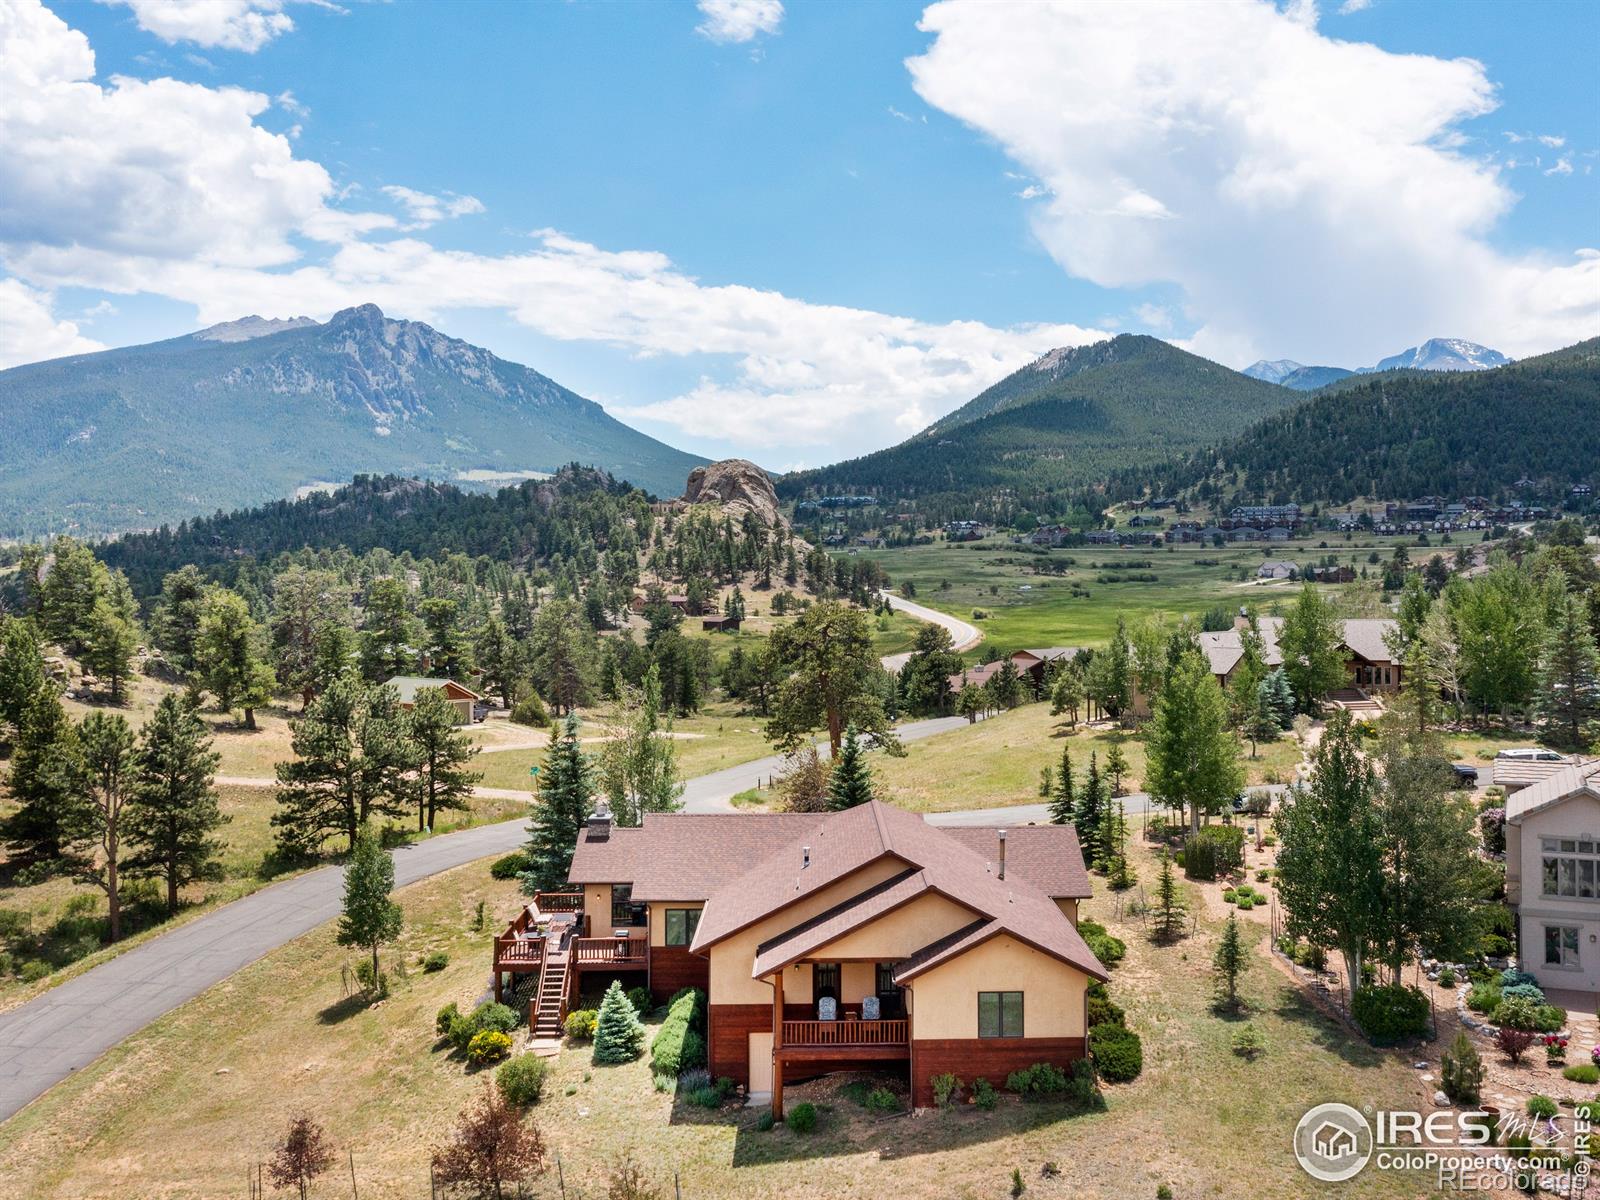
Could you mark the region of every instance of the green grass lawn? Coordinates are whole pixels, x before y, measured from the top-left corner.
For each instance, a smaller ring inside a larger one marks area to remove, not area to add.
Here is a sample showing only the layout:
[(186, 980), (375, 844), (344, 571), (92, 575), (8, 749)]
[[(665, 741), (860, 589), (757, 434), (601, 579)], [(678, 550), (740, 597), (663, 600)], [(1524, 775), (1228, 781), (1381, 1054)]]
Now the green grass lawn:
[[(1163, 1183), (1178, 1197), (1317, 1197), (1324, 1190), (1300, 1172), (1290, 1152), (1290, 1133), (1305, 1108), (1325, 1100), (1426, 1109), (1425, 1088), (1402, 1053), (1374, 1051), (1313, 1009), (1296, 985), (1259, 957), (1242, 982), (1246, 1013), (1266, 1038), (1266, 1056), (1250, 1063), (1230, 1051), (1240, 1020), (1213, 1012), (1208, 971), (1219, 921), (1201, 905), (1198, 934), (1172, 946), (1156, 947), (1112, 899), (1098, 894), (1084, 910), (1127, 942), (1128, 956), (1114, 971), (1110, 991), (1144, 1041), (1144, 1074), (1132, 1083), (1107, 1087), (1103, 1112), (1024, 1103), (1004, 1093), (992, 1113), (967, 1107), (915, 1117), (869, 1115), (832, 1079), (787, 1088), (790, 1106), (809, 1099), (820, 1109), (814, 1133), (757, 1129), (758, 1109), (701, 1110), (652, 1087), (647, 1060), (610, 1068), (592, 1066), (587, 1045), (564, 1048), (532, 1114), (552, 1154), (552, 1170), (531, 1195), (557, 1197), (554, 1154), (569, 1196), (604, 1196), (615, 1164), (631, 1159), (658, 1195), (710, 1200), (862, 1200), (890, 1196), (999, 1200), (1010, 1195), (1012, 1170), (1020, 1172), (1029, 1198), (1115, 1200), (1152, 1197)], [(0, 1173), (6, 1195), (83, 1199), (112, 1195), (183, 1199), (231, 1195), (294, 1115), (306, 1112), (327, 1128), (339, 1169), (316, 1183), (313, 1195), (344, 1194), (351, 1160), (362, 1197), (426, 1196), (429, 1151), (488, 1080), (438, 1048), (433, 1014), (449, 1000), (465, 1005), (481, 992), (490, 937), (471, 928), (476, 902), (486, 902), (493, 928), (520, 904), (513, 882), (495, 883), (478, 862), (402, 890), (405, 932), (384, 959), (410, 965), (389, 999), (369, 1007), (344, 999), (339, 973), (354, 953), (335, 944), (333, 923), (307, 934), (169, 1014), (61, 1084), (0, 1129)], [(1420, 1195), (1420, 1179), (1369, 1170), (1348, 1194), (1388, 1198)], [(424, 976), (416, 964), (431, 949), (449, 954), (447, 969)], [(1155, 878), (1150, 852), (1134, 847), (1142, 886)]]
[[(976, 622), (990, 644), (1003, 651), (1031, 646), (1104, 644), (1111, 636), (1119, 616), (1131, 621), (1151, 612), (1194, 617), (1213, 606), (1253, 604), (1266, 616), (1293, 600), (1299, 584), (1254, 582), (1256, 569), (1264, 560), (1314, 561), (1333, 553), (1342, 562), (1377, 573), (1367, 560), (1373, 552), (1386, 560), (1401, 539), (1365, 537), (1349, 540), (1334, 534), (1285, 544), (1235, 544), (1222, 548), (1192, 545), (1129, 547), (1086, 546), (1041, 552), (998, 538), (972, 543), (944, 543), (860, 552), (882, 564), (896, 586), (913, 583), (917, 601), (968, 620), (978, 608), (991, 614)], [(1453, 553), (1453, 546), (1412, 547), (1413, 560), (1435, 553)], [(1073, 562), (1061, 575), (1034, 573), (1038, 566)], [(1156, 580), (1099, 581), (1116, 574), (1156, 575)], [(1325, 590), (1336, 594), (1345, 589), (1330, 585)], [(1088, 595), (1072, 595), (1075, 587)]]

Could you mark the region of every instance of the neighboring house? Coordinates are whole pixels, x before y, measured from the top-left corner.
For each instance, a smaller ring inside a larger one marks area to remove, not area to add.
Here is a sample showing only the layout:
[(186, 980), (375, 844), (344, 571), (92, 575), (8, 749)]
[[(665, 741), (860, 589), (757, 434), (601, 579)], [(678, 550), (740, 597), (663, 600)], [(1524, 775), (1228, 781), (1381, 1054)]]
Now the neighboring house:
[(1086, 994), (1089, 983), (1107, 976), (1076, 930), (1077, 904), (1092, 892), (1071, 826), (935, 827), (917, 815), (874, 801), (839, 813), (647, 814), (638, 828), (614, 828), (606, 812), (592, 816), (578, 842), (569, 878), (575, 889), (561, 897), (540, 897), (496, 945), (496, 975), (530, 944), (528, 933), (543, 915), (557, 931), (539, 941), (543, 975), (531, 1020), (536, 1030), (560, 1027), (554, 1019), (584, 973), (628, 974), (662, 1000), (687, 985), (708, 991), (708, 1069), (770, 1097), (780, 1117), (784, 1083), (866, 1065), (907, 1070), (915, 1105), (932, 1105), (932, 1077), (948, 1071), (1001, 1084), (1008, 1073), (1042, 1060), (1065, 1068), (1086, 1054)]
[[(1349, 619), (1342, 622), (1342, 639), (1351, 686), (1365, 691), (1394, 692), (1402, 686), (1403, 668), (1387, 645), (1386, 637), (1397, 625), (1392, 619)], [(1241, 636), (1242, 616), (1233, 630), (1201, 632), (1199, 636), (1200, 646), (1219, 682), (1226, 687), (1243, 656)], [(1281, 666), (1283, 661), (1277, 640), (1284, 619), (1277, 617), (1263, 617), (1256, 622), (1263, 644), (1263, 660), (1268, 667)]]
[(457, 712), (457, 725), (467, 725), (473, 723), (473, 705), (483, 699), (480, 695), (451, 679), (407, 676), (396, 676), (386, 681), (386, 685), (395, 688), (398, 693), (400, 706), (409, 711), (414, 705), (418, 691), (429, 688), (441, 690)]
[(1600, 759), (1564, 768), (1508, 797), (1506, 804), (1506, 897), (1516, 916), (1520, 966), (1534, 975), (1542, 987), (1600, 991), (1600, 839)]
[(1276, 580), (1292, 579), (1297, 573), (1298, 569), (1296, 563), (1285, 561), (1265, 561), (1258, 568), (1257, 579)]
[(1567, 756), (1551, 750), (1529, 748), (1525, 751), (1500, 752), (1493, 765), (1493, 784), (1508, 796), (1546, 780), (1581, 762), (1581, 758)]
[(1000, 670), (1001, 659), (993, 662), (969, 668), (947, 677), (947, 687), (951, 694), (959, 693), (968, 686), (981, 687)]
[(741, 618), (733, 616), (709, 616), (702, 619), (702, 629), (706, 631), (719, 632), (738, 632), (741, 625)]
[(1045, 685), (1047, 672), (1052, 663), (1069, 661), (1082, 652), (1080, 647), (1047, 647), (1018, 650), (1009, 656), (1020, 674), (1030, 685), (1036, 695), (1041, 694)]

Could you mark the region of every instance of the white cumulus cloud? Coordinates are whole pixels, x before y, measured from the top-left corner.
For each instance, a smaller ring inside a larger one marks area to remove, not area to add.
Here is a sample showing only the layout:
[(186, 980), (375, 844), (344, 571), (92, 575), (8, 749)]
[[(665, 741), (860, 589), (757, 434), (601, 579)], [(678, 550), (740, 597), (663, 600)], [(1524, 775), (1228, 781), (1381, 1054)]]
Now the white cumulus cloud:
[(403, 208), (411, 219), (410, 229), (422, 229), (446, 219), (485, 212), (485, 206), (474, 196), (449, 193), (441, 197), (398, 185), (387, 185), (381, 190)]
[(780, 0), (698, 0), (697, 7), (703, 19), (696, 28), (701, 35), (714, 42), (723, 43), (743, 43), (751, 41), (761, 34), (777, 33), (785, 11)]
[(1496, 107), (1495, 87), (1478, 61), (1398, 54), (1320, 34), (1313, 5), (1232, 4), (972, 3), (950, 0), (928, 7), (919, 26), (936, 40), (907, 64), (920, 97), (997, 141), (1053, 198), (1031, 210), (1035, 234), (1068, 273), (1111, 288), (1174, 283), (1199, 327), (1191, 342), (1200, 351), (1233, 363), (1283, 354), (1356, 364), (1433, 335), (1469, 337), (1519, 355), (1578, 340), (1600, 328), (1600, 262), (1583, 255), (1564, 262), (1497, 252), (1488, 237), (1516, 199), (1491, 162), (1466, 157), (1450, 143), (1457, 126)]
[(51, 298), (46, 292), (33, 288), (14, 278), (0, 278), (0, 369), (25, 363), (104, 350), (103, 344), (80, 335), (78, 327), (73, 321), (57, 319), (52, 311)]
[(294, 22), (284, 10), (284, 0), (101, 0), (101, 2), (129, 7), (139, 27), (170, 44), (185, 41), (200, 45), (253, 53), (277, 37), (294, 29)]

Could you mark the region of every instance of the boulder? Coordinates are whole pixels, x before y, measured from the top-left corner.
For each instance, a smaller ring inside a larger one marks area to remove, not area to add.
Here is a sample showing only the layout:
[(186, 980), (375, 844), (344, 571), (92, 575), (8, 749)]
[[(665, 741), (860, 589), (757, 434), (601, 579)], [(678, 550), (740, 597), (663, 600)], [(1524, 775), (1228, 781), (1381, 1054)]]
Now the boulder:
[(716, 505), (737, 521), (747, 512), (754, 513), (768, 528), (787, 525), (779, 511), (777, 498), (770, 477), (754, 463), (741, 459), (730, 459), (695, 468), (688, 477), (683, 502), (692, 505)]

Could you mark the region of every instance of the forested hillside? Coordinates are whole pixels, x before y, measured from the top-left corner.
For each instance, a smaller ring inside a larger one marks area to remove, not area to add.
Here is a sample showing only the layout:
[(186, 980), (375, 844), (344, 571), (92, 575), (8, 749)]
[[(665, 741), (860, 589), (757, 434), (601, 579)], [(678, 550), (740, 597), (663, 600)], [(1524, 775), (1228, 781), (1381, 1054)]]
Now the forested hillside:
[(1595, 480), (1600, 471), (1600, 337), (1562, 350), (1496, 369), (1471, 373), (1406, 372), (1340, 381), (1293, 408), (1266, 419), (1216, 449), (1198, 452), (1158, 469), (1132, 468), (1117, 474), (1113, 494), (1169, 493), (1194, 487), (1204, 496), (1239, 491), (1251, 496), (1339, 504), (1361, 496), (1390, 499), (1437, 495), (1500, 494), (1524, 476), (1556, 487)]
[(898, 446), (846, 462), (785, 477), (778, 486), (784, 495), (863, 491), (910, 497), (950, 494), (977, 496), (1005, 487), (1028, 493), (1086, 488), (1125, 466), (1155, 461), (1224, 433), (1243, 431), (1253, 420), (1301, 401), (1299, 393), (1247, 377), (1154, 338), (1124, 335), (1084, 348), (1054, 351), (1007, 377), (958, 410)]

